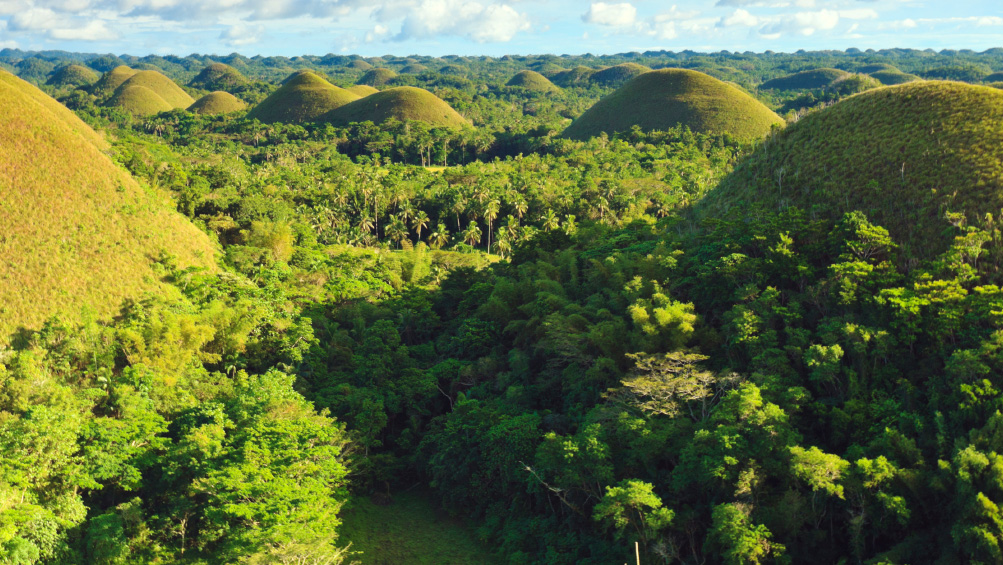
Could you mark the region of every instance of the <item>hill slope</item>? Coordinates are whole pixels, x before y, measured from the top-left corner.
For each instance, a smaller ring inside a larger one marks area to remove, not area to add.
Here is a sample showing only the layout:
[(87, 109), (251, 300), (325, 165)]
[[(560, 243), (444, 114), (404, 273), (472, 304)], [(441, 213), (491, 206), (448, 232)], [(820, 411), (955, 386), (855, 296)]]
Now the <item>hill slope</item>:
[(839, 218), (845, 211), (864, 211), (872, 222), (886, 227), (911, 256), (927, 257), (948, 247), (946, 212), (965, 213), (970, 224), (988, 213), (998, 215), (1003, 203), (1003, 92), (986, 87), (947, 82), (915, 82), (904, 85), (877, 89), (854, 96), (818, 113), (810, 114), (769, 141), (741, 165), (698, 205), (705, 215), (741, 217), (758, 209), (775, 210), (790, 206), (802, 207), (813, 217)]
[(397, 76), (397, 73), (390, 69), (384, 68), (375, 68), (368, 71), (358, 80), (357, 84), (375, 87), (383, 87), (392, 79)]
[(650, 68), (634, 63), (626, 63), (602, 69), (595, 72), (589, 76), (589, 81), (593, 84), (604, 86), (619, 87), (635, 77), (651, 70)]
[(91, 86), (89, 90), (95, 96), (99, 98), (106, 98), (112, 94), (119, 86), (138, 72), (127, 66), (121, 65), (103, 74), (96, 83)]
[(915, 81), (922, 80), (918, 76), (895, 70), (880, 70), (870, 74), (871, 77), (877, 80), (884, 85), (889, 86), (897, 85)]
[[(0, 86), (7, 86), (17, 92), (19, 96), (27, 97), (43, 107), (48, 112), (44, 115), (54, 118), (70, 129), (72, 133), (86, 140), (99, 149), (107, 149), (107, 143), (103, 137), (84, 123), (71, 111), (65, 106), (36, 88), (32, 87), (27, 87), (25, 82), (12, 74), (0, 69)], [(4, 99), (0, 99), (1, 106)]]
[(838, 80), (845, 78), (851, 74), (843, 70), (828, 68), (822, 68), (804, 71), (784, 77), (773, 79), (762, 84), (761, 88), (765, 89), (788, 90), (794, 90), (824, 88), (829, 86)]
[(278, 89), (251, 110), (246, 117), (268, 123), (280, 122), (293, 123), (312, 121), (337, 108), (359, 99), (358, 95), (336, 86), (312, 72), (302, 71), (293, 75)]
[(99, 75), (94, 71), (87, 67), (75, 64), (70, 64), (57, 69), (50, 76), (47, 82), (48, 85), (59, 87), (72, 87), (89, 85), (94, 83), (99, 79)]
[(509, 80), (506, 86), (520, 87), (528, 90), (540, 92), (555, 92), (560, 89), (543, 75), (537, 72), (529, 70), (525, 70), (518, 73)]
[(368, 85), (355, 85), (345, 89), (361, 98), (380, 92), (378, 89)]
[(246, 109), (246, 105), (243, 101), (228, 93), (223, 91), (215, 91), (201, 98), (189, 107), (188, 111), (198, 114), (215, 115), (241, 111)]
[(150, 70), (144, 70), (136, 73), (120, 85), (116, 90), (116, 94), (121, 90), (131, 87), (142, 87), (150, 90), (170, 105), (172, 109), (182, 109), (188, 107), (196, 101), (186, 92), (169, 78), (159, 72)]
[(371, 121), (378, 124), (392, 118), (402, 121), (422, 121), (432, 125), (458, 128), (467, 125), (467, 121), (445, 102), (426, 90), (413, 87), (400, 87), (381, 91), (341, 107), (327, 114), (323, 119), (337, 125), (344, 125), (354, 122)]
[(168, 209), (169, 203), (160, 201), (143, 190), (133, 179), (103, 154), (90, 138), (99, 139), (91, 130), (90, 136), (80, 133), (90, 128), (67, 111), (62, 115), (53, 109), (59, 103), (43, 104), (44, 93), (0, 70), (0, 192), (0, 219), (5, 227), (0, 242), (0, 294), (5, 298), (0, 308), (0, 335), (4, 336), (18, 326), (35, 327), (59, 310), (75, 318), (86, 305), (104, 317), (118, 311), (124, 298), (139, 298), (144, 291), (162, 291), (151, 268), (152, 260), (165, 251), (177, 255), (180, 265), (213, 266), (214, 244), (183, 217)]
[(138, 85), (123, 85), (116, 90), (112, 97), (106, 101), (105, 106), (116, 108), (137, 116), (149, 116), (176, 109), (156, 93), (147, 87)]
[(739, 139), (748, 140), (759, 139), (766, 135), (774, 125), (782, 125), (783, 121), (778, 116), (752, 97), (736, 88), (710, 76), (695, 71), (680, 69), (664, 69), (645, 73), (635, 78), (612, 94), (602, 99), (568, 127), (562, 136), (582, 140), (597, 136), (604, 132), (608, 134), (629, 130), (636, 124), (646, 131), (669, 129), (678, 125), (686, 125), (696, 132), (707, 133), (729, 133)]
[(215, 62), (210, 64), (199, 73), (189, 84), (190, 87), (212, 91), (223, 91), (247, 84), (248, 80), (245, 76), (231, 66), (221, 63)]

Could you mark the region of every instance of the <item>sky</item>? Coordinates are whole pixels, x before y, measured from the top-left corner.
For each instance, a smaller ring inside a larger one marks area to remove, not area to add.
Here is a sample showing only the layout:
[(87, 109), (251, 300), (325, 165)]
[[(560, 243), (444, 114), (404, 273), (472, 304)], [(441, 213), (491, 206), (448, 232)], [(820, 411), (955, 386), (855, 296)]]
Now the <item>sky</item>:
[(784, 51), (857, 48), (984, 49), (1003, 46), (1003, 0), (678, 0), (674, 2), (643, 0), (594, 2), (573, 0), (0, 0), (0, 48), (130, 54), (203, 54), (286, 55), (360, 54), (364, 56), (405, 55), (604, 54), (651, 50), (740, 51)]

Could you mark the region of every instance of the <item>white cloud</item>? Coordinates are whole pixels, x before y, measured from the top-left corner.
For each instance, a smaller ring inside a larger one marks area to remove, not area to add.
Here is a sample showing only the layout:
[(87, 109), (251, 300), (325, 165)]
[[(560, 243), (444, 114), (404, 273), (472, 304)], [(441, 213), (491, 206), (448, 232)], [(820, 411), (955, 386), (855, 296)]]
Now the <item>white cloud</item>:
[(800, 12), (790, 15), (783, 16), (763, 26), (759, 31), (760, 36), (769, 39), (776, 39), (786, 34), (796, 34), (804, 36), (814, 35), (818, 31), (826, 31), (834, 29), (840, 21), (840, 12), (824, 9), (819, 11), (807, 12)]
[(759, 25), (760, 19), (744, 9), (737, 9), (729, 16), (722, 17), (719, 23), (719, 26), (724, 27), (731, 27), (735, 26), (752, 27)]
[(32, 32), (41, 33), (50, 39), (57, 40), (72, 40), (95, 41), (116, 39), (118, 35), (107, 27), (106, 22), (99, 20), (88, 20), (77, 18), (45, 8), (31, 8), (14, 14), (7, 22), (7, 30), (13, 32)]
[(220, 34), (219, 39), (223, 40), (228, 46), (235, 47), (254, 44), (260, 42), (265, 33), (265, 27), (262, 25), (251, 25), (244, 23), (239, 23), (229, 27)]
[(637, 10), (631, 3), (612, 3), (596, 2), (591, 4), (587, 13), (582, 16), (583, 21), (594, 24), (615, 27), (627, 27), (632, 25), (636, 22), (637, 16)]
[(459, 0), (423, 0), (405, 11), (401, 29), (396, 39), (400, 40), (429, 38), (440, 35), (449, 35), (466, 37), (478, 42), (505, 42), (511, 40), (518, 32), (528, 30), (530, 26), (528, 17), (506, 4), (493, 4), (487, 5)]

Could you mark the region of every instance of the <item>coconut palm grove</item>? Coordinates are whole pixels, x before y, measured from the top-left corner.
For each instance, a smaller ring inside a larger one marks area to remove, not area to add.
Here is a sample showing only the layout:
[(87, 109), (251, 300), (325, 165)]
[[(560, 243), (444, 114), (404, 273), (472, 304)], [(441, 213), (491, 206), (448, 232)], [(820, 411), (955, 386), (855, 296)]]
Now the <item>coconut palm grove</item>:
[(119, 55), (6, 48), (0, 55), (0, 565), (677, 564), (1003, 564), (1003, 50), (860, 49), (784, 52), (661, 50), (596, 55), (408, 56)]

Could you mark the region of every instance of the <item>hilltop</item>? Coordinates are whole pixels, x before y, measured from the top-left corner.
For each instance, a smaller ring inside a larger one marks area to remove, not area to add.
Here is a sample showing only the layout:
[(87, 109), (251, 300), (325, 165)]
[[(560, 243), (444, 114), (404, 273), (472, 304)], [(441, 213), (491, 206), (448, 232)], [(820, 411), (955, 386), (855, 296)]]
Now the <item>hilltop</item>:
[(231, 113), (245, 110), (247, 105), (243, 101), (228, 93), (223, 91), (215, 91), (201, 98), (189, 107), (188, 111), (198, 114), (202, 114), (213, 115)]
[(223, 63), (213, 62), (203, 69), (189, 84), (190, 87), (204, 90), (215, 91), (227, 91), (248, 83), (248, 79), (242, 74), (234, 68)]
[(580, 65), (571, 69), (558, 72), (550, 78), (553, 83), (561, 87), (567, 87), (587, 84), (590, 78), (596, 72), (595, 69)]
[(195, 101), (188, 93), (166, 76), (157, 71), (145, 70), (136, 73), (120, 85), (118, 89), (133, 87), (143, 87), (148, 89), (168, 103), (174, 109), (188, 108)]
[(358, 80), (357, 84), (375, 87), (383, 87), (391, 80), (397, 76), (397, 73), (390, 69), (384, 68), (375, 68), (368, 71)]
[(1003, 92), (987, 87), (948, 82), (923, 82), (867, 91), (804, 118), (769, 141), (741, 165), (700, 203), (703, 214), (718, 217), (755, 214), (757, 210), (776, 210), (796, 205), (814, 217), (835, 219), (848, 211), (859, 210), (867, 214), (871, 221), (888, 229), (895, 240), (903, 243), (907, 256), (929, 257), (949, 244), (947, 212), (963, 214), (971, 224), (990, 212), (996, 216), (1003, 205), (1003, 146), (1000, 142), (1003, 129)]
[(121, 65), (105, 73), (89, 88), (89, 92), (98, 98), (106, 98), (114, 93), (114, 91), (126, 81), (139, 72), (125, 65)]
[(906, 73), (896, 70), (881, 70), (870, 73), (871, 77), (877, 80), (882, 84), (888, 86), (903, 84), (914, 81), (921, 80), (918, 76)]
[(360, 84), (349, 87), (346, 90), (362, 98), (370, 95), (379, 92), (379, 89), (373, 87), (368, 85), (364, 85)]
[(432, 125), (458, 128), (468, 125), (467, 121), (445, 102), (426, 90), (413, 87), (398, 87), (376, 93), (341, 107), (324, 116), (325, 120), (337, 125), (344, 125), (355, 122), (371, 121), (378, 124), (392, 118), (402, 121), (422, 121)]
[(268, 123), (280, 122), (293, 123), (312, 121), (337, 108), (359, 99), (358, 95), (336, 86), (311, 71), (300, 71), (290, 76), (283, 85), (250, 111), (246, 117)]
[(759, 139), (765, 136), (774, 125), (783, 125), (783, 120), (761, 103), (737, 88), (702, 73), (681, 69), (663, 69), (639, 75), (612, 94), (602, 99), (574, 122), (563, 133), (564, 137), (582, 140), (597, 136), (604, 132), (608, 134), (630, 130), (635, 124), (645, 131), (668, 129), (683, 124), (696, 132), (709, 133), (728, 133), (739, 139), (748, 140)]
[(625, 63), (618, 65), (605, 68), (597, 71), (590, 75), (589, 80), (592, 84), (611, 87), (619, 87), (637, 76), (650, 71), (651, 69), (645, 66), (635, 63)]
[(525, 70), (518, 73), (508, 81), (507, 86), (526, 88), (526, 90), (541, 92), (555, 92), (560, 89), (543, 75), (537, 72), (529, 70)]
[(120, 86), (106, 102), (104, 106), (117, 108), (137, 116), (149, 116), (173, 110), (173, 106), (149, 88), (138, 85)]
[(48, 85), (59, 87), (76, 87), (89, 85), (95, 83), (100, 77), (96, 72), (89, 68), (81, 65), (71, 64), (56, 69), (50, 76), (47, 82)]
[(214, 244), (183, 217), (169, 209), (170, 203), (148, 193), (99, 150), (100, 137), (70, 112), (32, 86), (0, 70), (0, 146), (6, 148), (0, 154), (0, 215), (5, 227), (0, 242), (0, 292), (5, 298), (0, 310), (0, 333), (6, 334), (20, 326), (34, 328), (59, 310), (75, 319), (85, 305), (105, 317), (117, 312), (125, 298), (139, 298), (145, 291), (165, 291), (152, 270), (152, 261), (164, 252), (175, 254), (181, 266), (197, 265), (213, 267)]
[(787, 90), (795, 90), (825, 88), (833, 84), (839, 80), (847, 78), (851, 73), (842, 70), (831, 68), (823, 68), (819, 69), (807, 70), (791, 75), (774, 79), (764, 82), (760, 87), (764, 89)]

